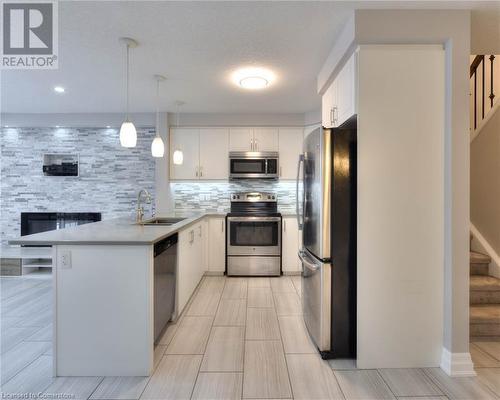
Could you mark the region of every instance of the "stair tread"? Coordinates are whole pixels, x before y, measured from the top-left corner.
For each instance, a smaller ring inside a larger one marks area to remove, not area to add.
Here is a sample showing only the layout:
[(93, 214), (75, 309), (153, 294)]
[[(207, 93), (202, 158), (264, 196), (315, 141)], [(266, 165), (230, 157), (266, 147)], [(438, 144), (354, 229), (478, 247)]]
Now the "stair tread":
[(496, 323), (500, 324), (500, 304), (484, 304), (482, 305), (475, 305), (470, 307), (470, 323)]
[(500, 291), (500, 279), (492, 276), (482, 275), (471, 275), (470, 278), (470, 288), (471, 290)]
[(489, 264), (491, 261), (491, 257), (490, 257), (487, 255), (477, 252), (470, 251), (470, 263), (475, 264)]

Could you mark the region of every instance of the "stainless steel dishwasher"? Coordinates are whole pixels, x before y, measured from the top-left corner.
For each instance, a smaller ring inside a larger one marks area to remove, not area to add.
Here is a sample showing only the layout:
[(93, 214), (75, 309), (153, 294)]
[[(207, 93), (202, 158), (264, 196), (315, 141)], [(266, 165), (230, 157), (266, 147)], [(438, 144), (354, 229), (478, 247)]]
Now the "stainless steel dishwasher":
[(156, 342), (168, 322), (172, 317), (175, 307), (176, 266), (177, 262), (177, 249), (178, 235), (176, 234), (162, 240), (154, 245), (154, 337)]

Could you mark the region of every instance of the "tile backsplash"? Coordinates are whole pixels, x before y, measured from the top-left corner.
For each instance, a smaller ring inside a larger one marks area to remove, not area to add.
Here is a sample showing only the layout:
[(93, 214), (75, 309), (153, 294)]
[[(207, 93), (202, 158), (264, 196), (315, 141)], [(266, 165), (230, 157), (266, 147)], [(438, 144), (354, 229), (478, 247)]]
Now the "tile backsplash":
[[(118, 129), (83, 128), (2, 128), (0, 132), (1, 156), (1, 168), (0, 191), (1, 210), (0, 217), (2, 244), (6, 244), (7, 240), (20, 235), (20, 213), (24, 211), (35, 212), (101, 212), (104, 219), (128, 215), (132, 215), (135, 205), (138, 188), (145, 188), (154, 195), (155, 183), (155, 161), (150, 152), (150, 145), (154, 135), (154, 129), (138, 129), (138, 139), (136, 148), (127, 149), (120, 146)], [(79, 176), (44, 176), (42, 169), (44, 153), (70, 153), (79, 155)]]
[(295, 212), (295, 191), (296, 185), (295, 181), (244, 180), (237, 181), (197, 182), (190, 181), (171, 182), (170, 186), (174, 203), (174, 207), (175, 211), (184, 212), (204, 211), (211, 212), (225, 212), (229, 210), (230, 206), (230, 194), (234, 192), (255, 191), (271, 192), (277, 194), (278, 198), (278, 207), (281, 212)]

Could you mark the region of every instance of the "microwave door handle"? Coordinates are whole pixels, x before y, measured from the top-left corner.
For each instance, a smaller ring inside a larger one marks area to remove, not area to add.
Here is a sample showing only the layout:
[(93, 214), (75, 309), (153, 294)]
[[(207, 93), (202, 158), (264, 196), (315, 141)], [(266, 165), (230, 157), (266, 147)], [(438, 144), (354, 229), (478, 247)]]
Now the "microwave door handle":
[(300, 171), (301, 162), (302, 164), (304, 161), (304, 156), (305, 155), (301, 154), (298, 159), (297, 169), (296, 186), (296, 194), (295, 198), (296, 202), (296, 214), (298, 226), (298, 230), (302, 230), (303, 226), (303, 218), (300, 214), (299, 199), (299, 189)]

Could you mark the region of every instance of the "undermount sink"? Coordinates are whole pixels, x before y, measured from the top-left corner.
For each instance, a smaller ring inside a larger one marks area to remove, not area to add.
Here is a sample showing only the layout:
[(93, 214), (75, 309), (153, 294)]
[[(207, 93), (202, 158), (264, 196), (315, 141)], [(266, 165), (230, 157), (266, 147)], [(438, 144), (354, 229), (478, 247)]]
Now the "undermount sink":
[(164, 226), (173, 225), (182, 221), (186, 219), (187, 218), (165, 218), (157, 217), (159, 218), (154, 218), (147, 220), (145, 220), (139, 223), (141, 225), (160, 225)]

